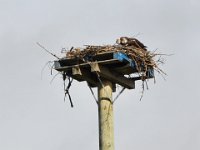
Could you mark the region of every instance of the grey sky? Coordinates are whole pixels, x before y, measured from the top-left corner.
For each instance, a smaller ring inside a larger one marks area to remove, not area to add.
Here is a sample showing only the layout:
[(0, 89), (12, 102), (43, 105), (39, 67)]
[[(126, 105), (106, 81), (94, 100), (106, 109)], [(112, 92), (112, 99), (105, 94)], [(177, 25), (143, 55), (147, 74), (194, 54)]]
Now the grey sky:
[(200, 74), (199, 44), (200, 34), (200, 2), (197, 0), (170, 0), (166, 1), (162, 0), (88, 0), (82, 1), (75, 0), (71, 1), (27, 0), (0, 0), (0, 66), (1, 70), (0, 87), (0, 149), (5, 150), (64, 150), (68, 149), (73, 150), (91, 150), (98, 149), (98, 124), (97, 107), (85, 83), (74, 82), (70, 92), (75, 106), (72, 110), (68, 101), (63, 102), (63, 87), (61, 77), (58, 76), (50, 85), (52, 77), (48, 68), (44, 70), (43, 75), (41, 80), (41, 71), (46, 62), (54, 59), (34, 43), (39, 42), (54, 53), (60, 55), (61, 47), (81, 46), (85, 44), (113, 44), (116, 38), (123, 35), (132, 36), (139, 34), (138, 38), (152, 50), (158, 49), (159, 52), (176, 55), (167, 58), (166, 64), (162, 68), (168, 75), (165, 82), (161, 76), (157, 75), (156, 84), (151, 81), (149, 83), (150, 90), (146, 91), (142, 101), (139, 101), (141, 89), (141, 83), (137, 82), (135, 90), (125, 91), (114, 105), (115, 117), (115, 150), (123, 149), (130, 150), (134, 149), (141, 150), (189, 150), (200, 150), (200, 92), (198, 75)]

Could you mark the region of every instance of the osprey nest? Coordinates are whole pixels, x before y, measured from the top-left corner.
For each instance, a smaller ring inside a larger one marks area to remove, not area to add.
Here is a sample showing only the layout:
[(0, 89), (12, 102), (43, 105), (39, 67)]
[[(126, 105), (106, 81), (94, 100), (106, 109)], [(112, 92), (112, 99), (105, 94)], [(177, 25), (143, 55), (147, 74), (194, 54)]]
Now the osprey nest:
[(73, 48), (73, 47), (67, 52), (66, 53), (66, 58), (69, 59), (76, 58), (87, 62), (89, 61), (84, 59), (89, 57), (86, 56), (90, 56), (91, 58), (96, 55), (103, 53), (112, 52), (121, 52), (125, 54), (132, 60), (135, 62), (137, 71), (140, 75), (142, 79), (143, 80), (147, 79), (146, 74), (149, 68), (151, 68), (158, 72), (158, 73), (166, 75), (158, 66), (164, 63), (163, 59), (161, 56), (165, 54), (159, 54), (154, 51), (150, 51), (146, 49), (148, 48), (142, 44), (140, 41), (135, 38), (123, 37), (119, 37), (121, 38), (117, 39), (116, 44), (112, 45), (95, 46), (91, 45), (84, 45), (87, 47), (83, 48)]
[[(69, 92), (73, 79), (75, 79), (79, 81), (87, 81), (90, 89), (96, 101), (97, 101), (91, 88), (98, 86), (98, 79), (100, 84), (103, 84), (100, 77), (102, 75), (103, 78), (112, 78), (113, 82), (122, 86), (123, 88), (116, 97), (113, 101), (114, 102), (124, 90), (126, 88), (130, 89), (134, 88), (134, 84), (133, 86), (131, 81), (142, 80), (142, 92), (140, 100), (143, 97), (144, 87), (145, 84), (148, 90), (148, 85), (143, 83), (147, 83), (147, 79), (151, 78), (155, 78), (154, 74), (154, 70), (160, 74), (165, 76), (165, 73), (159, 68), (159, 64), (163, 64), (164, 62), (162, 56), (163, 54), (156, 53), (156, 51), (149, 51), (145, 45), (135, 38), (124, 37), (120, 37), (116, 42), (116, 44), (112, 45), (105, 45), (101, 46), (87, 45), (83, 48), (76, 48), (72, 47), (69, 51), (65, 51), (64, 54), (65, 54), (64, 58), (60, 58), (50, 52), (37, 42), (37, 44), (46, 51), (58, 59), (58, 60), (54, 61), (54, 69), (62, 73), (64, 84), (64, 90), (65, 92), (64, 101), (67, 94), (68, 95), (72, 108), (73, 104)], [(96, 73), (96, 77), (92, 72), (91, 76), (87, 76), (87, 64), (91, 66), (91, 71)], [(102, 71), (96, 71), (98, 67), (95, 68), (92, 64), (95, 64), (96, 62), (101, 64), (99, 65)], [(86, 68), (82, 69), (86, 72), (86, 75), (82, 75), (79, 67), (83, 67), (84, 65)], [(68, 84), (66, 87), (65, 82), (68, 78)], [(120, 79), (124, 79), (125, 83)], [(114, 78), (116, 74), (117, 78)], [(111, 66), (111, 61), (113, 63)], [(65, 48), (62, 49), (65, 50)]]

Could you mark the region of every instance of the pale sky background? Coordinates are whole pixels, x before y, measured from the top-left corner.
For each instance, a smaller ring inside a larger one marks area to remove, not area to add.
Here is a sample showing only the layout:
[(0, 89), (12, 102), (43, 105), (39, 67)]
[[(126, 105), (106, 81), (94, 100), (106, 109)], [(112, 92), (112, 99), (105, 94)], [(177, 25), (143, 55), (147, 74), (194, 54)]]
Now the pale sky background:
[(93, 150), (98, 149), (98, 124), (97, 107), (89, 90), (85, 83), (74, 82), (70, 90), (75, 107), (71, 109), (68, 99), (64, 104), (63, 97), (63, 83), (60, 75), (50, 84), (52, 77), (49, 69), (45, 68), (41, 80), (41, 71), (46, 62), (55, 60), (34, 43), (39, 42), (54, 53), (60, 55), (62, 47), (80, 46), (87, 44), (114, 44), (117, 37), (124, 36), (132, 36), (141, 33), (136, 37), (152, 50), (156, 49), (163, 53), (176, 55), (166, 58), (166, 64), (160, 67), (168, 74), (165, 80), (156, 73), (156, 84), (151, 80), (149, 84), (149, 90), (145, 92), (144, 98), (140, 102), (141, 82), (137, 82), (135, 90), (126, 90), (114, 105), (115, 127), (115, 150), (123, 150), (200, 150), (200, 84), (199, 80), (200, 70), (200, 54), (199, 49), (200, 45), (200, 1), (196, 0), (81, 0), (12, 0), (0, 0), (0, 66), (1, 70), (0, 81), (0, 150)]

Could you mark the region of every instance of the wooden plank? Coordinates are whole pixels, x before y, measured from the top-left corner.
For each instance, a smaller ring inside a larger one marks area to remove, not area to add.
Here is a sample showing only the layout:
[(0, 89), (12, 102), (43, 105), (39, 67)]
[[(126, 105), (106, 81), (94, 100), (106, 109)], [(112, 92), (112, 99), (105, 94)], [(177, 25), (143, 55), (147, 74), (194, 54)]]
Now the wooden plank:
[(136, 68), (135, 71), (131, 66), (130, 68), (130, 64), (127, 64), (120, 67), (116, 67), (111, 69), (122, 74), (126, 75), (137, 72)]
[[(75, 65), (79, 63), (80, 64), (84, 63), (85, 62), (81, 59), (76, 57), (71, 57), (73, 58), (63, 58), (56, 62), (59, 62), (61, 67), (66, 66), (70, 66)], [(115, 52), (102, 52), (104, 53), (100, 53), (96, 55), (91, 56), (94, 61), (101, 61), (113, 59), (113, 53)], [(86, 60), (87, 62), (87, 59)]]
[(89, 86), (96, 87), (100, 84), (97, 82), (96, 76), (92, 74), (87, 70), (79, 67), (77, 66), (75, 67), (73, 67), (72, 70), (72, 74), (71, 76), (75, 79), (79, 81), (86, 81), (91, 85)]
[(82, 75), (82, 73), (79, 66), (74, 66), (76, 67), (72, 67), (72, 75)]
[[(56, 62), (55, 60), (54, 66), (55, 70), (60, 71), (64, 71), (71, 70), (71, 68), (76, 67), (82, 67), (80, 68), (85, 67), (90, 67), (90, 62), (87, 62), (79, 64), (66, 66), (60, 66), (58, 61)], [(111, 60), (98, 61), (98, 63), (104, 65), (109, 64), (122, 63), (116, 59), (109, 59)]]
[(130, 89), (134, 89), (135, 87), (135, 81), (131, 79), (129, 79), (125, 77), (121, 74), (118, 73), (114, 71), (112, 71), (105, 67), (101, 65), (96, 62), (91, 62), (94, 63), (90, 66), (92, 67), (91, 70), (93, 72), (98, 72), (99, 75), (104, 78), (114, 83), (116, 83), (126, 88)]

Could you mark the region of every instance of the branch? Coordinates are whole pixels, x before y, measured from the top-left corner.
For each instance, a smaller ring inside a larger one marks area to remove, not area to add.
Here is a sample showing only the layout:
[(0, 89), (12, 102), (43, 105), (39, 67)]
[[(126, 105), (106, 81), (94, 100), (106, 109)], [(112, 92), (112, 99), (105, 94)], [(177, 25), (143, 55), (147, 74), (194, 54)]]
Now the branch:
[(36, 42), (36, 44), (48, 53), (58, 59), (61, 59), (59, 57), (52, 53), (43, 46), (38, 42)]

